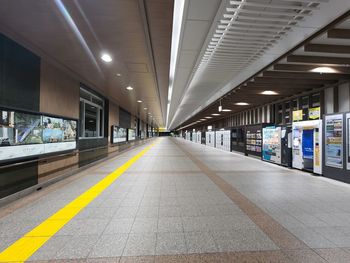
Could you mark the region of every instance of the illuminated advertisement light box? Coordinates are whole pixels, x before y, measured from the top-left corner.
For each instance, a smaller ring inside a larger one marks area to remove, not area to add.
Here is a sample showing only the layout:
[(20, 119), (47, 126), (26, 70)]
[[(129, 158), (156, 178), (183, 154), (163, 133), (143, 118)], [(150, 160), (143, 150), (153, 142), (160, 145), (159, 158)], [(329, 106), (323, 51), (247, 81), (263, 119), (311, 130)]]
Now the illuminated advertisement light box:
[(45, 114), (35, 113), (31, 113), (23, 111), (0, 109), (0, 162), (5, 162), (28, 157), (34, 157), (52, 153), (62, 152), (76, 149), (77, 143), (77, 120), (58, 117), (49, 116)]
[(338, 114), (334, 115), (325, 116), (325, 165), (328, 166), (338, 168), (343, 168), (343, 114)]
[(128, 139), (129, 141), (137, 139), (136, 138), (136, 134), (134, 129), (128, 129)]
[(126, 142), (127, 140), (127, 129), (125, 128), (120, 127), (116, 126), (112, 126), (112, 143), (117, 143)]

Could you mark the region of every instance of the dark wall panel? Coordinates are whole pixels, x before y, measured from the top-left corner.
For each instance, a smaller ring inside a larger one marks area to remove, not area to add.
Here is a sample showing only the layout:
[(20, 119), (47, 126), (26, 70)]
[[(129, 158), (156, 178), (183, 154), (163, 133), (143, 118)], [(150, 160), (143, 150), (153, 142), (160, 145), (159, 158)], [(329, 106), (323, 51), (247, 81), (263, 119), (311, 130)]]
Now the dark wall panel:
[(0, 198), (2, 198), (19, 191), (34, 185), (38, 183), (38, 175), (37, 177), (38, 172), (37, 163), (32, 163), (24, 165), (16, 166), (11, 168), (7, 168), (0, 170)]
[(0, 35), (0, 68), (1, 72), (0, 85), (0, 105), (35, 111), (39, 111), (40, 93), (40, 58), (20, 45), (1, 34)]
[(119, 114), (119, 126), (125, 128), (132, 128), (130, 127), (131, 125), (131, 114), (123, 109), (121, 108), (120, 107)]
[[(32, 111), (39, 111), (40, 95), (40, 58), (28, 50), (0, 33), (0, 106), (20, 109)], [(17, 166), (13, 168), (0, 169), (0, 198), (4, 197), (31, 186), (37, 184), (38, 176), (38, 163), (34, 162), (30, 164)]]

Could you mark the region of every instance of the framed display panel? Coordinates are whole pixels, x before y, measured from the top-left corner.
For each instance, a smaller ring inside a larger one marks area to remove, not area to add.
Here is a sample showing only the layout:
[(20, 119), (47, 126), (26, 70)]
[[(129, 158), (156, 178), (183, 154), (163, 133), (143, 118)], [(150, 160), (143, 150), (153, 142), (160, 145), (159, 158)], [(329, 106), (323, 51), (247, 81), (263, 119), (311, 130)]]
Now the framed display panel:
[(78, 122), (77, 120), (43, 113), (32, 112), (10, 109), (0, 108), (0, 163), (15, 161), (22, 159), (37, 157), (50, 154), (75, 150), (77, 147), (77, 126)]
[(125, 128), (120, 127), (115, 125), (112, 126), (112, 130), (111, 143), (113, 144), (125, 142), (127, 141), (127, 129)]
[(263, 128), (263, 139), (262, 156), (263, 160), (271, 162), (278, 164), (281, 164), (281, 127), (271, 126)]
[(213, 131), (208, 131), (205, 133), (206, 141), (206, 145), (208, 146), (215, 147), (215, 132)]
[(325, 141), (324, 139), (325, 145), (325, 165), (331, 167), (339, 168), (343, 168), (343, 114), (338, 114), (334, 115), (326, 115), (324, 120), (325, 122)]
[(127, 129), (128, 133), (128, 141), (131, 141), (136, 139), (136, 133), (135, 129), (129, 129), (131, 128)]
[(245, 126), (239, 126), (237, 127), (233, 127), (231, 130), (231, 139), (232, 145), (231, 150), (240, 152), (245, 153)]
[(346, 113), (346, 169), (349, 170), (350, 170), (350, 113)]
[[(324, 162), (322, 170), (323, 176), (331, 178), (337, 180), (345, 182), (350, 183), (350, 150), (349, 146), (350, 140), (350, 113), (339, 113), (335, 114), (324, 115), (324, 123), (323, 128), (324, 134), (324, 145), (323, 154)], [(343, 139), (339, 141), (341, 137)]]

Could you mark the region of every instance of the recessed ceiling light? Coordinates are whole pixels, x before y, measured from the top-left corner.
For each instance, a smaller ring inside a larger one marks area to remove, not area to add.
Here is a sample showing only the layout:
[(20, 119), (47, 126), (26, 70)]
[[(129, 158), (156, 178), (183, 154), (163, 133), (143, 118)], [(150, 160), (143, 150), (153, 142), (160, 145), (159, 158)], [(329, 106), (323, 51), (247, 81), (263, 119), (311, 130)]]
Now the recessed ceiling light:
[(320, 74), (325, 73), (334, 73), (338, 72), (334, 69), (330, 67), (317, 67), (313, 69), (312, 68), (311, 72), (322, 73)]
[(207, 116), (207, 117), (204, 118), (209, 119), (213, 118), (214, 117)]
[(222, 109), (223, 112), (231, 112), (233, 110), (229, 109)]
[(137, 100), (138, 103), (142, 103), (142, 100)]
[(110, 55), (106, 53), (104, 53), (103, 55), (102, 53), (101, 59), (106, 62), (108, 63), (112, 61), (112, 59)]
[(129, 90), (133, 90), (133, 87), (129, 86), (127, 86), (126, 89)]
[(266, 95), (278, 95), (278, 93), (274, 91), (267, 90), (262, 92), (259, 94)]
[(122, 76), (122, 74), (118, 73), (115, 75), (118, 77)]
[(210, 115), (216, 116), (220, 116), (221, 115), (217, 113), (214, 113)]
[(238, 102), (236, 103), (235, 104), (235, 105), (244, 106), (249, 105), (249, 103), (243, 102)]

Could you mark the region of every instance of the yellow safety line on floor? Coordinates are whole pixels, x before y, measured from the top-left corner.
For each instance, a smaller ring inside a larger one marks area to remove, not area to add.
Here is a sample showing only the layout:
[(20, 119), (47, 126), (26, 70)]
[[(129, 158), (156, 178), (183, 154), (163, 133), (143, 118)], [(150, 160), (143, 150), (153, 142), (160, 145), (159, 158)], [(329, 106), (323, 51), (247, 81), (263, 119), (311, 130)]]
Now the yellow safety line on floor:
[(0, 262), (23, 262), (27, 260), (66, 224), (78, 214), (83, 209), (98, 196), (119, 177), (133, 164), (147, 152), (155, 143), (144, 149), (113, 172), (108, 175), (74, 200), (54, 214), (32, 230), (16, 241), (6, 249), (0, 253)]

